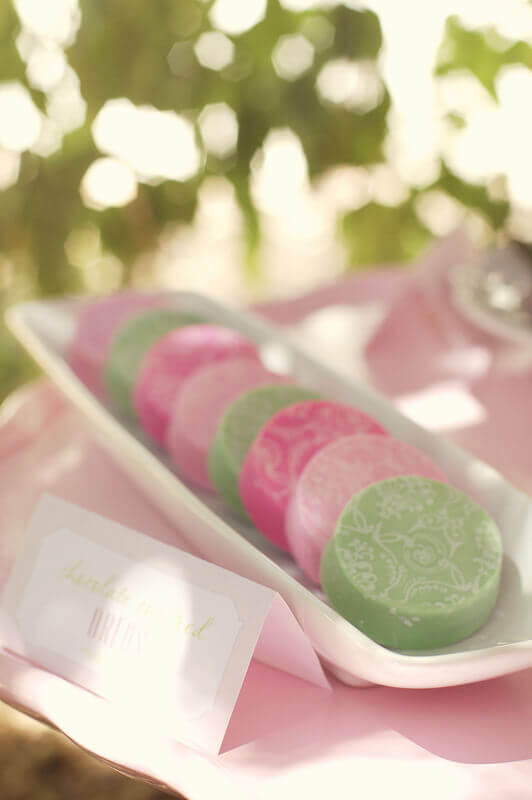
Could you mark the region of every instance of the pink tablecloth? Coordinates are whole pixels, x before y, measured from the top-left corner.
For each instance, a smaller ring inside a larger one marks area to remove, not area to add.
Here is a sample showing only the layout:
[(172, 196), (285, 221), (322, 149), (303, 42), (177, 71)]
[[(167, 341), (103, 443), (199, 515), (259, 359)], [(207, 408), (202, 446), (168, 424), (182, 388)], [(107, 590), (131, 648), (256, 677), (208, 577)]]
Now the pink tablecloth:
[[(115, 764), (180, 791), (192, 800), (243, 798), (311, 799), (332, 795), (418, 800), (517, 800), (532, 797), (532, 670), (474, 685), (436, 690), (354, 689), (335, 683), (331, 694), (253, 661), (228, 730), (221, 757), (209, 758), (176, 743), (158, 738), (153, 731), (137, 731), (129, 720), (116, 718), (112, 706), (56, 677), (22, 664), (0, 654), (0, 697), (50, 721), (86, 749)], [(372, 381), (399, 401), (431, 386), (436, 393), (452, 384), (469, 393), (484, 410), (481, 420), (449, 431), (452, 436), (500, 467), (522, 486), (532, 488), (532, 467), (528, 430), (532, 397), (532, 382), (526, 354), (518, 353), (472, 329), (456, 317), (447, 297), (443, 276), (448, 263), (466, 253), (468, 244), (459, 238), (432, 252), (411, 274), (383, 271), (330, 287), (296, 301), (263, 308), (264, 313), (290, 326), (325, 306), (381, 302), (386, 306), (386, 319), (371, 339), (366, 350)], [(40, 493), (47, 490), (179, 546), (179, 533), (145, 500), (94, 442), (83, 420), (45, 381), (9, 399), (0, 418), (0, 501), (2, 529), (0, 544), (0, 584), (10, 566), (26, 523)]]

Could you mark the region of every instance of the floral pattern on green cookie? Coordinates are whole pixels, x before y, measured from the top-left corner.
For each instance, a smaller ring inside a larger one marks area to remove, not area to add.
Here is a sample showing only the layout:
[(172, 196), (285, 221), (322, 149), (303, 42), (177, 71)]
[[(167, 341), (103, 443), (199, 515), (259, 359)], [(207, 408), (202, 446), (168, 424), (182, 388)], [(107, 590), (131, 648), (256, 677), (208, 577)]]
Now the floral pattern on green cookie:
[(325, 590), (336, 607), (377, 641), (400, 648), (438, 647), (466, 636), (482, 624), (491, 611), (497, 594), (502, 558), (501, 538), (495, 523), (471, 498), (449, 485), (420, 477), (407, 476), (389, 479), (372, 485), (360, 492), (346, 505), (322, 562), (322, 578)]

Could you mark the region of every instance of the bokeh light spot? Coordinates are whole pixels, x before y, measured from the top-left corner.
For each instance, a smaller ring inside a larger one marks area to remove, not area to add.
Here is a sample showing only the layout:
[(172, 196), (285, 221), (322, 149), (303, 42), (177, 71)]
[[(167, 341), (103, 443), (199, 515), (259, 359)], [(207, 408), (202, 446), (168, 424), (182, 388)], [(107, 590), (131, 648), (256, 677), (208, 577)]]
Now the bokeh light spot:
[(76, 129), (84, 124), (86, 113), (86, 103), (81, 95), (79, 78), (71, 68), (67, 67), (61, 81), (49, 92), (46, 106), (48, 115), (61, 131), (67, 133)]
[(55, 122), (44, 116), (41, 121), (41, 127), (39, 135), (37, 139), (30, 148), (31, 152), (41, 157), (47, 157), (60, 149), (63, 139), (63, 133)]
[(106, 157), (98, 159), (91, 164), (83, 177), (80, 189), (83, 201), (88, 207), (100, 210), (110, 207), (118, 207), (126, 205), (136, 197), (137, 191), (137, 181), (134, 173), (129, 166), (115, 159)]
[(460, 223), (464, 217), (464, 208), (453, 198), (448, 194), (440, 190), (433, 190), (422, 193), (418, 196), (415, 203), (415, 207), (416, 213), (425, 226), (434, 234), (438, 236), (445, 236), (452, 232)]
[(479, 3), (474, 0), (457, 3), (453, 11), (457, 16), (460, 22), (464, 27), (472, 29), (484, 28), (489, 24), (501, 36), (508, 39), (523, 39), (532, 44), (532, 5), (526, 0), (490, 0), (489, 2)]
[(327, 62), (320, 71), (317, 78), (317, 89), (320, 96), (323, 100), (363, 113), (372, 110), (381, 102), (384, 92), (384, 88), (374, 62), (366, 60), (354, 61), (344, 58), (338, 58)]
[(41, 114), (35, 106), (27, 89), (17, 82), (5, 82), (0, 84), (0, 145), (9, 150), (20, 152), (28, 150), (38, 138), (41, 126)]
[(226, 33), (233, 35), (241, 34), (258, 24), (263, 18), (266, 12), (267, 0), (216, 0), (210, 11), (210, 19), (214, 27)]
[(293, 12), (302, 12), (310, 10), (317, 7), (322, 7), (328, 5), (336, 5), (335, 0), (280, 0), (280, 4), (286, 9)]
[(309, 40), (314, 46), (317, 51), (322, 51), (333, 45), (335, 34), (335, 28), (332, 22), (322, 15), (317, 14), (305, 18), (302, 23), (301, 27), (301, 31)]
[(371, 188), (373, 199), (378, 204), (392, 207), (399, 206), (407, 200), (410, 194), (410, 188), (401, 178), (395, 169), (388, 164), (378, 164), (371, 170)]
[(178, 77), (188, 77), (192, 75), (196, 65), (196, 60), (194, 56), (194, 50), (191, 42), (176, 42), (169, 51), (167, 58), (168, 63), (172, 73)]
[(66, 59), (63, 51), (56, 45), (47, 46), (41, 45), (33, 49), (28, 59), (27, 74), (30, 85), (37, 89), (44, 91), (48, 91), (58, 84), (64, 76), (66, 65)]
[(336, 213), (343, 213), (361, 208), (370, 202), (372, 194), (371, 189), (371, 179), (369, 170), (363, 167), (357, 167), (345, 165), (329, 168), (319, 180), (317, 186), (319, 194), (325, 207)]
[(199, 38), (195, 45), (194, 50), (199, 63), (204, 67), (213, 70), (218, 71), (226, 67), (232, 62), (234, 53), (234, 45), (228, 37), (217, 31), (210, 31), (202, 34)]
[(192, 177), (200, 168), (201, 154), (196, 142), (194, 128), (191, 122), (173, 111), (161, 111), (151, 106), (136, 106), (124, 97), (107, 101), (97, 114), (92, 126), (92, 132), (95, 143), (102, 152), (109, 154), (128, 164), (137, 174), (140, 180), (148, 181), (168, 179), (183, 181)]
[(235, 112), (226, 103), (217, 103), (206, 106), (202, 111), (199, 118), (199, 125), (203, 141), (208, 152), (220, 158), (224, 158), (233, 153), (237, 145), (238, 133), (238, 120)]
[(73, 42), (81, 21), (81, 15), (77, 0), (25, 0), (14, 0), (14, 6), (23, 25), (36, 36), (65, 46)]
[(298, 196), (308, 181), (307, 172), (307, 161), (299, 138), (289, 129), (272, 129), (267, 135), (261, 148), (254, 156), (252, 162), (252, 190), (255, 203), (261, 210), (279, 214), (293, 205), (294, 197)]
[(18, 179), (20, 164), (20, 154), (14, 151), (0, 148), (0, 190), (4, 190), (15, 184)]
[(116, 256), (103, 250), (99, 228), (91, 224), (71, 231), (65, 243), (65, 251), (70, 264), (79, 269), (86, 291), (101, 293), (115, 290), (121, 285), (123, 274), (123, 264)]
[(99, 229), (93, 224), (82, 227), (73, 229), (69, 234), (65, 243), (65, 252), (70, 264), (80, 269), (84, 269), (96, 261), (101, 256), (101, 238)]
[(314, 49), (312, 45), (305, 36), (300, 34), (282, 36), (277, 43), (272, 54), (272, 59), (275, 70), (278, 76), (286, 80), (295, 80), (303, 74), (311, 67), (314, 57)]

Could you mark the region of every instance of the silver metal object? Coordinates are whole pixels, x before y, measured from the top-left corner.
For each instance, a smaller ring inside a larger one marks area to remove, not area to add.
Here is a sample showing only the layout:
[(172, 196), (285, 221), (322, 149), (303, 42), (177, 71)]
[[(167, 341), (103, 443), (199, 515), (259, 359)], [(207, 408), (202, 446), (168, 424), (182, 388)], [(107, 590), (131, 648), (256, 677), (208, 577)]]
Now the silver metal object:
[(532, 248), (515, 242), (507, 246), (491, 250), (484, 256), (473, 263), (463, 264), (451, 271), (450, 280), (454, 299), (461, 311), (475, 323), (493, 334), (532, 345)]

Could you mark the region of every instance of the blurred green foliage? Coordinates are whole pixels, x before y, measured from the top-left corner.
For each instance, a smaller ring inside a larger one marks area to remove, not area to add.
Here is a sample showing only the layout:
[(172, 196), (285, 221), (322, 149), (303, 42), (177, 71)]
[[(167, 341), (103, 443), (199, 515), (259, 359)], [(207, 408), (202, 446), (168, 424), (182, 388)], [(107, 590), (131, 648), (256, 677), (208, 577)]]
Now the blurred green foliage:
[(502, 66), (509, 64), (522, 63), (532, 69), (532, 48), (527, 42), (519, 41), (509, 46), (502, 40), (494, 29), (483, 32), (468, 30), (461, 27), (455, 18), (451, 18), (447, 21), (444, 51), (448, 55), (440, 60), (435, 74), (441, 75), (461, 69), (469, 70), (491, 94), (497, 99), (495, 84), (495, 79)]
[[(235, 48), (232, 64), (219, 71), (200, 66), (192, 48), (201, 32), (210, 30), (209, 3), (192, 0), (128, 0), (86, 0), (81, 3), (82, 19), (77, 37), (66, 53), (88, 107), (84, 124), (64, 136), (61, 148), (46, 158), (24, 151), (17, 183), (0, 193), (0, 309), (22, 298), (86, 291), (83, 272), (69, 261), (64, 246), (71, 231), (92, 224), (100, 230), (102, 246), (124, 264), (123, 282), (128, 283), (130, 265), (139, 253), (151, 251), (167, 223), (193, 219), (199, 187), (205, 175), (225, 175), (232, 183), (245, 220), (248, 280), (260, 276), (260, 221), (250, 195), (250, 162), (271, 128), (290, 127), (302, 142), (312, 180), (336, 165), (370, 165), (385, 161), (384, 145), (390, 99), (386, 90), (376, 108), (363, 112), (321, 101), (316, 91), (316, 75), (330, 58), (377, 59), (382, 43), (380, 23), (374, 12), (339, 6), (326, 10), (292, 13), (275, 0), (269, 0), (264, 20), (232, 40)], [(128, 97), (132, 102), (180, 112), (195, 123), (204, 105), (223, 101), (236, 111), (239, 125), (238, 151), (224, 160), (207, 154), (199, 175), (186, 182), (165, 181), (156, 185), (140, 184), (137, 198), (124, 207), (97, 211), (84, 206), (78, 189), (84, 174), (99, 154), (91, 134), (91, 123), (105, 102), (116, 97)], [(412, 260), (432, 237), (415, 210), (419, 189), (412, 188), (409, 197), (398, 206), (386, 206), (373, 202), (346, 212), (337, 222), (353, 267), (393, 260)], [(520, 41), (505, 49), (497, 48), (494, 33), (466, 30), (450, 18), (438, 70), (439, 75), (458, 69), (468, 69), (493, 95), (496, 75), (501, 65), (517, 61), (532, 66), (532, 48)], [(0, 80), (18, 80), (27, 86), (37, 107), (46, 112), (46, 94), (28, 84), (25, 64), (15, 43), (21, 26), (11, 0), (0, 4)], [(494, 229), (503, 227), (508, 209), (506, 202), (493, 200), (484, 187), (467, 184), (442, 163), (441, 175), (428, 189), (439, 188), (482, 215)], [(314, 65), (296, 80), (282, 80), (275, 72), (271, 52), (281, 36), (302, 31), (315, 45)], [(31, 374), (32, 367), (2, 327), (0, 331), (0, 398)]]

